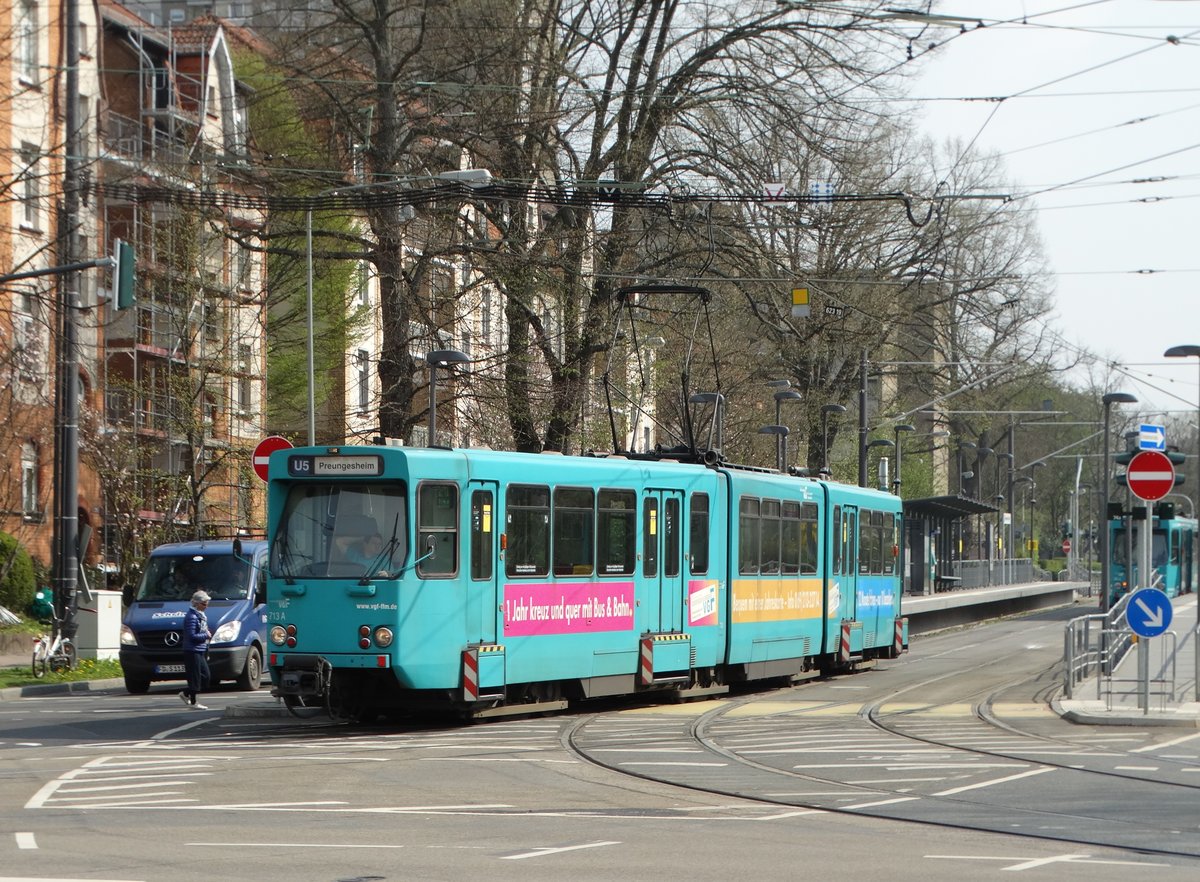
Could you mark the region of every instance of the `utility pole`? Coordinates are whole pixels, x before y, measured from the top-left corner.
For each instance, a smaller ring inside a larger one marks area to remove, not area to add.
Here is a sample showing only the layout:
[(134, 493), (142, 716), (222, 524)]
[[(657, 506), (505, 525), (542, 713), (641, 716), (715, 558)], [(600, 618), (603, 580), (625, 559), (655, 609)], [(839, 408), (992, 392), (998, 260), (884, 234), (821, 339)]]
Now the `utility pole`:
[(867, 407), (868, 409), (868, 356), (867, 349), (862, 349), (860, 355), (859, 417), (858, 472), (858, 487), (868, 487), (868, 458), (867, 454), (869, 429)]
[[(76, 627), (78, 568), (78, 478), (79, 360), (76, 310), (78, 306), (79, 270), (70, 269), (61, 275), (58, 288), (58, 342), (55, 411), (55, 434), (56, 448), (54, 481), (55, 511), (53, 546), (54, 600), (58, 630), (73, 638)], [(67, 268), (77, 263), (82, 152), (79, 105), (79, 0), (63, 0), (64, 19), (65, 73), (63, 98), (65, 135), (64, 142), (63, 191), (58, 222), (58, 263)]]

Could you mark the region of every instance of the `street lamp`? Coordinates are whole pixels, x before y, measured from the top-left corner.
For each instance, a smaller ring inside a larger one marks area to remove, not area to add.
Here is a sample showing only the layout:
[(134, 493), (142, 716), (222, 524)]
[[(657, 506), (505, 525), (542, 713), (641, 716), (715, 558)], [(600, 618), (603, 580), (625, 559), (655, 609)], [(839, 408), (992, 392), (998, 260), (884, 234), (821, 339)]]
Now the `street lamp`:
[[(1001, 563), (1002, 579), (1008, 580), (1004, 577), (1005, 568), (1005, 562), (1011, 555), (1011, 539), (1005, 526), (1004, 502), (1007, 498), (1007, 512), (1011, 524), (1013, 505), (1011, 479), (1014, 457), (1012, 453), (998, 450), (995, 454), (996, 466), (996, 490), (997, 506), (1000, 510), (997, 514), (999, 545), (998, 551)], [(1001, 480), (1001, 459), (1007, 460), (1008, 466), (1006, 473), (1009, 479), (1002, 485)]]
[(822, 474), (827, 475), (831, 475), (828, 460), (828, 418), (830, 414), (844, 414), (848, 408), (839, 404), (826, 404), (821, 407), (822, 435), (822, 446), (821, 469)]
[[(802, 397), (799, 393), (789, 388), (782, 388), (774, 393), (775, 409), (775, 425), (783, 427), (781, 420), (781, 406), (784, 401), (799, 401)], [(786, 465), (787, 461), (786, 448), (788, 431), (777, 433), (776, 442), (776, 455), (777, 469), (782, 473), (786, 472)], [(786, 383), (790, 381), (784, 380), (782, 381), (772, 381), (772, 383)]]
[(1131, 394), (1122, 392), (1109, 392), (1102, 397), (1103, 411), (1103, 488), (1100, 502), (1101, 522), (1101, 588), (1100, 611), (1107, 612), (1109, 608), (1110, 580), (1110, 557), (1108, 519), (1107, 508), (1110, 496), (1110, 416), (1111, 406), (1116, 403), (1136, 403), (1138, 399)]
[[(872, 448), (891, 448), (896, 446), (894, 442), (890, 439), (873, 439), (865, 446), (868, 451)], [(887, 484), (887, 477), (883, 459), (881, 456), (877, 478), (877, 483), (880, 490), (886, 490)]]
[(977, 449), (977, 445), (975, 442), (960, 440), (957, 446), (957, 453), (959, 480), (959, 495), (961, 496), (965, 491), (965, 482), (968, 477), (974, 477), (974, 472), (968, 472), (964, 471), (963, 449)]
[(1033, 556), (1037, 557), (1036, 520), (1036, 494), (1037, 484), (1036, 479), (1037, 469), (1046, 467), (1045, 461), (1035, 461), (1029, 465), (1030, 471), (1031, 486), (1030, 493), (1030, 521), (1029, 526), (1031, 545)]
[[(1193, 476), (1196, 506), (1200, 508), (1200, 391), (1198, 393), (1197, 452), (1197, 460), (1193, 470)], [(1167, 349), (1164, 353), (1164, 357), (1190, 357), (1194, 356), (1198, 358), (1198, 366), (1200, 366), (1200, 345), (1176, 345)]]
[(427, 446), (432, 447), (437, 446), (436, 435), (436, 406), (437, 400), (436, 391), (437, 367), (451, 368), (455, 364), (462, 364), (470, 361), (470, 357), (461, 351), (453, 350), (435, 350), (427, 353), (426, 360), (429, 371), (429, 388), (430, 392), (429, 415), (429, 437)]
[(899, 424), (894, 427), (895, 467), (895, 472), (892, 486), (894, 495), (900, 495), (902, 479), (901, 473), (902, 463), (902, 447), (900, 439), (901, 432), (911, 432), (915, 431), (915, 426), (908, 424)]

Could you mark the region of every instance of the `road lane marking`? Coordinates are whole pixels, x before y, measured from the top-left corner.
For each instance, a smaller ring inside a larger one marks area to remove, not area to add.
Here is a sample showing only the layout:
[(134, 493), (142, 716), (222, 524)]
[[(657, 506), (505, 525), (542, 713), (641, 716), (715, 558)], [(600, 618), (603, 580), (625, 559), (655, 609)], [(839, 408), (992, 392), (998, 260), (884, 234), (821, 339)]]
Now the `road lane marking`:
[(1183, 736), (1164, 742), (1133, 749), (1128, 752), (1132, 753), (1138, 753), (1158, 750), (1200, 738), (1200, 734), (1192, 734)]
[(600, 842), (590, 843), (581, 845), (552, 848), (538, 848), (533, 851), (515, 855), (509, 855), (501, 858), (507, 860), (516, 860), (539, 857), (572, 851), (620, 844), (620, 841), (602, 841)]
[(18, 848), (24, 850), (37, 850), (37, 846), (34, 833), (30, 832), (16, 832), (15, 837)]
[(927, 859), (1006, 862), (1017, 861), (1019, 862), (1002, 868), (1003, 871), (1021, 871), (1040, 868), (1055, 863), (1109, 865), (1143, 867), (1169, 867), (1169, 864), (1134, 861), (1113, 860), (1093, 858), (1088, 854), (1067, 854), (1044, 858), (1028, 858), (1013, 856), (940, 855), (932, 854), (923, 856)]
[(917, 801), (922, 797), (902, 797), (873, 802), (863, 803), (845, 806), (840, 807), (845, 810), (852, 810), (876, 807), (889, 805), (911, 801)]
[(1055, 771), (1053, 768), (1035, 769), (1005, 777), (963, 786), (946, 790), (932, 794), (934, 796), (947, 796), (1021, 779)]

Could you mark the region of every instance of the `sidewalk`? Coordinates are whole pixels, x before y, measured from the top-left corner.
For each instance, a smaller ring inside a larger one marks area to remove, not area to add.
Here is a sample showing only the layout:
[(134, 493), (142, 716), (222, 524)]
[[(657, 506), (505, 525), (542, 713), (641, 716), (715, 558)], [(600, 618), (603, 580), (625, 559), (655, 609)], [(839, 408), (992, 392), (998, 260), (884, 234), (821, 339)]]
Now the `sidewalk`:
[(1167, 635), (1149, 639), (1150, 670), (1148, 702), (1144, 698), (1138, 675), (1138, 646), (1133, 647), (1108, 683), (1102, 683), (1097, 676), (1092, 676), (1075, 685), (1070, 700), (1061, 695), (1051, 701), (1052, 708), (1065, 719), (1075, 723), (1095, 725), (1200, 727), (1200, 702), (1198, 698), (1196, 633), (1198, 604), (1196, 595), (1186, 595), (1172, 599), (1173, 616), (1169, 630), (1176, 635), (1175, 652), (1171, 653)]

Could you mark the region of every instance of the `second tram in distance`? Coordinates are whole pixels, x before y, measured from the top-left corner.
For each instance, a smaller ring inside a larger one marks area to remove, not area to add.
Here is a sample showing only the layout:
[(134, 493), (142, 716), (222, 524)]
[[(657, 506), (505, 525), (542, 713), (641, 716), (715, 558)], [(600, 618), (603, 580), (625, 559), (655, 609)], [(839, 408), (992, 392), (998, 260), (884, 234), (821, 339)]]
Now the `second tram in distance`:
[(1152, 583), (1170, 597), (1196, 591), (1198, 578), (1196, 555), (1197, 529), (1198, 523), (1195, 518), (1175, 517), (1173, 504), (1167, 510), (1171, 517), (1163, 516), (1164, 508), (1160, 505), (1154, 505), (1151, 532), (1151, 565), (1154, 571), (1148, 584), (1138, 580), (1139, 542), (1140, 522), (1136, 522), (1131, 533), (1127, 531), (1127, 521), (1123, 518), (1109, 519), (1110, 579), (1109, 608), (1128, 592), (1130, 584), (1128, 562), (1130, 546), (1133, 550), (1133, 585), (1143, 587)]
[(269, 467), (269, 668), (276, 691), (290, 707), (321, 707), (337, 718), (365, 719), (442, 706), (467, 715), (560, 707), (572, 700), (664, 690), (693, 694), (724, 691), (732, 684), (849, 667), (866, 659), (897, 655), (907, 644), (907, 622), (902, 618), (899, 552), (902, 519), (900, 498), (872, 489), (716, 463), (387, 446), (289, 448), (272, 454)]

